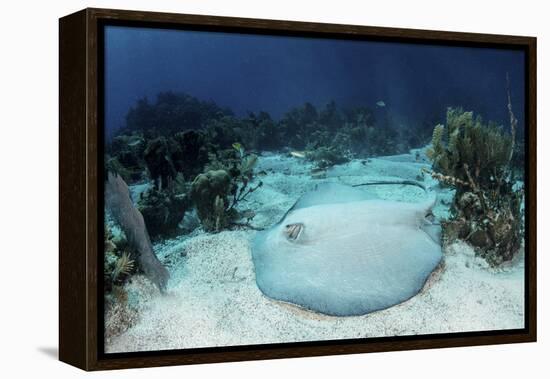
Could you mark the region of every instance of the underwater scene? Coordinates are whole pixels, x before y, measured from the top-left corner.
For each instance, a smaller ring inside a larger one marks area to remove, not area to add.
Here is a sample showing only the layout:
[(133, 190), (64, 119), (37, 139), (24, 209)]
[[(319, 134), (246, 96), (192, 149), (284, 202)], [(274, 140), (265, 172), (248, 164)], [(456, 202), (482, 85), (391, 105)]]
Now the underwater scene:
[(103, 264), (104, 352), (111, 353), (504, 330), (525, 328), (524, 195), (525, 155), (525, 55), (521, 50), (289, 36), (263, 35), (104, 25), (104, 255)]

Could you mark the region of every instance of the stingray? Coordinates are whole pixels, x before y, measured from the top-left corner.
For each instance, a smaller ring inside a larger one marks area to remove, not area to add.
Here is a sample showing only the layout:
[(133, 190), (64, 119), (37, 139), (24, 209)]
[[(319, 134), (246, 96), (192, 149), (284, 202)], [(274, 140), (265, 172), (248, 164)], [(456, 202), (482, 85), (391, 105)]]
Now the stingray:
[(438, 227), (430, 222), (429, 218), (435, 202), (435, 195), (431, 195), (425, 200), (415, 203), (381, 200), (358, 188), (332, 183), (325, 183), (301, 197), (276, 225), (267, 230), (258, 232), (252, 244), (252, 255), (258, 288), (269, 298), (297, 305), (310, 310), (333, 316), (345, 316), (362, 315), (396, 305), (414, 296), (421, 290), (430, 274), (439, 263), (442, 256)]

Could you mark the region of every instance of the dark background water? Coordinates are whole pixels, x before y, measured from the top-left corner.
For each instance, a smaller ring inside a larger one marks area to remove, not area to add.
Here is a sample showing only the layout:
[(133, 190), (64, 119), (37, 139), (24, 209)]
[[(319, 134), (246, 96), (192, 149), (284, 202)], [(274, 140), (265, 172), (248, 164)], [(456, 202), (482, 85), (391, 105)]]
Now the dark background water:
[(506, 85), (506, 73), (510, 74), (514, 110), (522, 126), (524, 122), (524, 53), (520, 51), (486, 48), (452, 47), (382, 42), (373, 42), (185, 31), (107, 26), (105, 33), (105, 118), (107, 135), (124, 125), (127, 112), (140, 98), (147, 97), (153, 102), (158, 92), (171, 90), (184, 92), (203, 100), (212, 100), (221, 106), (230, 108), (239, 116), (251, 111), (268, 111), (276, 120), (291, 108), (309, 102), (320, 107), (334, 99), (339, 106), (368, 106), (376, 110), (376, 102), (382, 100), (386, 105), (385, 110), (410, 128), (427, 123), (443, 122), (447, 106), (462, 106), (500, 124), (508, 125)]

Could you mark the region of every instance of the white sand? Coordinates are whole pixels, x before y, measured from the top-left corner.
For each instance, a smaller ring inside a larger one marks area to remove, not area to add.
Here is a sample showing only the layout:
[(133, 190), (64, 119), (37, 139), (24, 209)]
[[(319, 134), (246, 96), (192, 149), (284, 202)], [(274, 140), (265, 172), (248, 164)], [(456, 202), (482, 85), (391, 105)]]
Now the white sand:
[[(107, 341), (106, 352), (193, 348), (198, 347), (257, 344), (386, 336), (425, 334), (522, 328), (524, 324), (524, 277), (523, 254), (519, 254), (514, 261), (497, 271), (491, 269), (465, 244), (455, 244), (446, 249), (442, 264), (432, 275), (422, 292), (408, 301), (388, 309), (357, 317), (329, 317), (265, 298), (256, 285), (249, 244), (255, 231), (227, 231), (217, 234), (206, 234), (197, 229), (191, 236), (184, 236), (155, 247), (157, 254), (170, 267), (171, 277), (167, 294), (140, 298), (140, 321), (124, 333)], [(298, 160), (274, 155), (260, 158), (260, 168), (268, 172), (262, 189), (252, 194), (246, 206), (258, 211), (252, 223), (264, 227), (276, 223), (299, 196), (320, 181), (309, 179), (310, 164)], [(403, 178), (413, 179), (420, 174), (420, 165), (413, 156), (399, 156), (398, 158), (374, 159), (367, 162), (354, 161), (330, 171), (328, 180), (353, 184), (371, 180)], [(421, 191), (409, 186), (368, 187), (381, 197), (413, 202), (425, 195)], [(437, 217), (446, 215), (452, 193), (445, 191), (439, 194), (440, 203), (435, 210)], [(425, 184), (432, 186), (436, 184), (431, 178), (425, 178)], [(396, 160), (402, 167), (396, 169)]]

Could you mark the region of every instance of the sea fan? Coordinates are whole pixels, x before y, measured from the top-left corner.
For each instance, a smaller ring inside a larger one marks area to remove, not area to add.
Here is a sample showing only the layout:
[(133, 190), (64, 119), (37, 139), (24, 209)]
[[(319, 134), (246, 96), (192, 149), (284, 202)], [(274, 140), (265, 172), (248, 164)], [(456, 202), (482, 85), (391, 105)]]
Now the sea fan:
[(443, 143), (442, 145), (443, 134), (445, 129), (443, 125), (439, 124), (435, 126), (433, 131), (432, 142), (432, 146), (429, 147), (426, 152), (428, 158), (437, 163), (437, 159), (438, 160), (443, 151)]
[[(480, 116), (474, 117), (473, 112), (466, 112), (459, 108), (448, 108), (446, 126), (439, 125), (434, 128), (431, 149), (426, 153), (433, 163), (434, 177), (454, 187), (455, 193), (451, 210), (451, 217), (444, 225), (444, 232), (451, 240), (459, 238), (471, 243), (479, 254), (487, 259), (492, 266), (511, 259), (521, 244), (521, 212), (522, 192), (515, 189), (516, 183), (510, 163), (510, 158), (513, 154), (515, 125), (511, 116), (511, 134), (506, 133), (502, 128), (491, 122), (484, 124)], [(474, 197), (479, 206), (475, 207), (471, 201), (463, 201)]]
[(438, 124), (434, 129), (432, 139), (432, 144), (434, 147), (440, 145), (442, 141), (444, 129), (444, 126), (440, 124)]
[(164, 289), (169, 278), (169, 273), (158, 259), (153, 251), (152, 245), (146, 228), (142, 214), (135, 208), (130, 197), (128, 186), (120, 176), (109, 173), (105, 186), (105, 205), (126, 236), (129, 248), (133, 251), (141, 269), (147, 277), (161, 289)]

